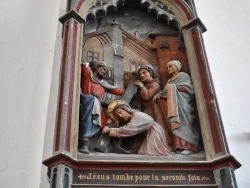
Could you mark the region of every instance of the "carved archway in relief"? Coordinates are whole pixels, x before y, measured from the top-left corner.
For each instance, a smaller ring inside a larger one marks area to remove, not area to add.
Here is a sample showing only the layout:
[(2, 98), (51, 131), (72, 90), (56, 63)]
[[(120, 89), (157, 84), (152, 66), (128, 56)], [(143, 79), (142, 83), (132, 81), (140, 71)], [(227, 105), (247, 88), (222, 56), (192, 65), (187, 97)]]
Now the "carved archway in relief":
[[(125, 5), (129, 7), (145, 7), (155, 18), (157, 17), (168, 25), (176, 28), (175, 32), (170, 41), (169, 34), (163, 36), (156, 32), (148, 33), (148, 40), (144, 40), (144, 45), (152, 49), (156, 57), (160, 75), (166, 75), (164, 71), (166, 62), (177, 57), (183, 64), (183, 70), (191, 75), (194, 85), (197, 107), (204, 146), (207, 159), (212, 159), (229, 152), (228, 151), (216, 99), (214, 96), (214, 91), (202, 41), (201, 35), (205, 28), (198, 18), (194, 14), (195, 10), (192, 10), (186, 1), (177, 0), (169, 1), (166, 0), (158, 1), (147, 0), (137, 1), (112, 0), (108, 1), (87, 1), (81, 0), (77, 3), (74, 3), (74, 8), (59, 20), (65, 25), (64, 49), (62, 63), (62, 71), (58, 111), (57, 129), (54, 152), (63, 151), (69, 152), (73, 156), (77, 156), (77, 150), (78, 114), (79, 101), (80, 69), (80, 65), (82, 58), (84, 39), (88, 35), (83, 35), (88, 18), (95, 18), (98, 14), (105, 15), (109, 12)], [(111, 37), (105, 33), (100, 34), (95, 30), (93, 31), (98, 33), (89, 32), (88, 34), (100, 41), (101, 46)], [(139, 44), (138, 40), (121, 27), (119, 30), (124, 39), (128, 38), (136, 44)], [(163, 86), (168, 77), (160, 76)], [(121, 77), (120, 71), (113, 71), (119, 75), (114, 75), (115, 78)], [(123, 59), (123, 54), (119, 54), (118, 61)], [(123, 78), (119, 78), (118, 85), (123, 82)], [(169, 46), (177, 50), (168, 50)], [(75, 27), (69, 27), (71, 23)], [(156, 40), (158, 46), (154, 46)], [(145, 63), (153, 63), (146, 60)], [(67, 66), (71, 69), (69, 73)], [(71, 60), (66, 58), (71, 56)], [(75, 9), (79, 14), (74, 11)], [(126, 39), (124, 43), (126, 45)]]
[[(160, 75), (166, 75), (166, 71), (164, 62), (167, 62), (172, 59), (176, 58), (180, 60), (183, 64), (183, 71), (190, 73), (188, 58), (191, 57), (188, 55), (176, 54), (172, 52), (184, 52), (187, 44), (192, 44), (192, 39), (183, 37), (183, 26), (192, 25), (192, 22), (194, 22), (195, 16), (193, 11), (188, 4), (184, 1), (177, 0), (173, 1), (161, 0), (162, 1), (146, 0), (136, 0), (138, 1), (120, 0), (93, 1), (82, 0), (74, 7), (79, 14), (84, 18), (86, 22), (90, 19), (96, 19), (100, 15), (107, 15), (111, 11), (116, 11), (118, 7), (124, 7), (126, 4), (131, 7), (142, 7), (150, 14), (152, 14), (159, 20), (173, 26), (179, 30), (179, 31), (174, 34), (176, 37), (175, 42), (168, 37), (162, 38), (161, 34), (156, 32), (152, 32), (150, 33), (148, 41), (144, 41), (144, 43), (152, 48), (156, 48), (153, 42), (156, 39), (158, 43), (161, 41), (160, 48), (165, 49), (165, 52), (160, 52), (157, 54), (158, 70)], [(164, 86), (168, 78), (166, 77), (162, 77), (161, 80)], [(176, 43), (171, 45), (167, 43), (169, 42)], [(165, 34), (165, 36), (170, 36), (171, 34)], [(170, 46), (176, 49), (169, 49)], [(126, 66), (126, 60), (125, 62), (125, 68)], [(140, 63), (145, 65), (146, 63)], [(166, 43), (167, 39), (169, 41)], [(83, 26), (86, 28), (86, 25)], [(189, 53), (189, 50), (186, 51)], [(149, 64), (153, 62), (147, 63)]]
[[(156, 21), (159, 20), (175, 27), (180, 30), (175, 33), (171, 33), (176, 36), (175, 43), (177, 43), (173, 45), (167, 44), (172, 41), (168, 37), (162, 38), (160, 33), (156, 31), (151, 32), (149, 36), (147, 41), (143, 41), (144, 44), (154, 49), (156, 48), (154, 42), (157, 37), (157, 42), (161, 41), (160, 48), (164, 49), (168, 49), (169, 53), (164, 52), (165, 56), (158, 54), (157, 62), (160, 61), (168, 62), (171, 59), (177, 58), (181, 60), (183, 64), (183, 70), (189, 73), (189, 67), (186, 55), (177, 54), (173, 54), (174, 51), (178, 52), (185, 51), (185, 42), (179, 38), (182, 34), (182, 26), (188, 23), (188, 21), (194, 18), (193, 12), (190, 8), (185, 2), (179, 1), (174, 2), (164, 1), (141, 0), (133, 1), (117, 0), (95, 1), (86, 1), (82, 0), (74, 7), (85, 20), (87, 23), (89, 19), (98, 19), (97, 17), (100, 15), (108, 15), (108, 11), (117, 11), (117, 7), (124, 7), (125, 4), (131, 7), (137, 7), (143, 8), (150, 14), (154, 15), (155, 18), (157, 18)], [(166, 74), (165, 70), (165, 66), (163, 63), (159, 63), (159, 70), (160, 74)], [(168, 78), (160, 78), (164, 85), (167, 79)], [(165, 32), (164, 36), (169, 36), (172, 34)], [(170, 46), (176, 49), (169, 49)], [(168, 38), (168, 42), (166, 44), (166, 38)], [(145, 64), (150, 62), (140, 63)], [(86, 28), (86, 24), (84, 27)], [(125, 65), (126, 67), (126, 60)]]

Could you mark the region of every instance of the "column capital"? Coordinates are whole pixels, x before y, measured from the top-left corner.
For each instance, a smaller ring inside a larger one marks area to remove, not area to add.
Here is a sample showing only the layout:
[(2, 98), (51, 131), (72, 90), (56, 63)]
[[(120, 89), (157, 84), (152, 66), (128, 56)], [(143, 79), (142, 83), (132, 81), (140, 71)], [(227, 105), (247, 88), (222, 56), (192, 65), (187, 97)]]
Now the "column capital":
[(186, 24), (182, 26), (181, 30), (182, 32), (184, 28), (185, 29), (187, 30), (191, 28), (196, 26), (200, 28), (202, 32), (203, 33), (207, 31), (207, 30), (205, 26), (199, 18), (197, 18), (199, 17), (195, 18), (187, 22)]
[(59, 21), (63, 24), (67, 21), (72, 18), (79, 22), (79, 23), (83, 23), (85, 22), (84, 18), (83, 18), (74, 10), (70, 10), (70, 11), (66, 13), (66, 14), (59, 18)]

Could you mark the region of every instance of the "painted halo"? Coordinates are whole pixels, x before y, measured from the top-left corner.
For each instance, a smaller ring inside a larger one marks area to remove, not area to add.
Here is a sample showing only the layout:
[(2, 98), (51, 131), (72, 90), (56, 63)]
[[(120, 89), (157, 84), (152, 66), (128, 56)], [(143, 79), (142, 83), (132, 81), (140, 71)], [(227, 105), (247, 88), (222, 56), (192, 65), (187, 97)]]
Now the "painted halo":
[(113, 101), (108, 105), (107, 112), (109, 117), (110, 117), (114, 122), (115, 118), (113, 114), (114, 110), (119, 106), (125, 106), (129, 108), (131, 107), (124, 101), (122, 100), (115, 100)]

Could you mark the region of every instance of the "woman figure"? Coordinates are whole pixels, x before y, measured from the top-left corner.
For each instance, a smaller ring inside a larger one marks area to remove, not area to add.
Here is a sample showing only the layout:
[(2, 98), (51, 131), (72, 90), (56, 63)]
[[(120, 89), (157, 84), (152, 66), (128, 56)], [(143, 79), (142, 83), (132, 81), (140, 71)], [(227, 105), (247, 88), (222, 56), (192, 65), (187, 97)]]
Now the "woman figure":
[(172, 151), (186, 155), (193, 153), (198, 151), (198, 133), (196, 128), (194, 125), (195, 118), (193, 104), (194, 94), (192, 82), (190, 76), (184, 72), (180, 72), (181, 66), (180, 61), (176, 60), (171, 60), (167, 65), (168, 74), (171, 76), (167, 83), (165, 87), (160, 93), (155, 96), (154, 101), (157, 103), (154, 106), (158, 113), (160, 107), (163, 112), (164, 118), (160, 114), (159, 119), (163, 120), (164, 119), (166, 120), (169, 132), (171, 136), (172, 146)]

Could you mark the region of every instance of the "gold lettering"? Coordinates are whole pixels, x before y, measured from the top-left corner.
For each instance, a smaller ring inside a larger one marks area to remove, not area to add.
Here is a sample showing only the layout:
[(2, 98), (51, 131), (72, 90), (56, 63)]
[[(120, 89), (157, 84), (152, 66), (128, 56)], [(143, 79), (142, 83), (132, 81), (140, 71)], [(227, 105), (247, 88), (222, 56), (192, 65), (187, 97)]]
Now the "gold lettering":
[(92, 179), (96, 179), (96, 173), (94, 173), (92, 177)]
[(121, 181), (124, 180), (129, 181), (133, 180), (134, 176), (133, 178), (133, 175), (129, 175), (127, 172), (125, 175), (118, 175), (112, 174), (112, 178), (113, 180), (117, 180)]
[(105, 175), (97, 175), (95, 179), (93, 176), (93, 179), (101, 180), (105, 180)]
[(180, 180), (185, 181), (186, 179), (186, 177), (181, 174), (180, 176)]
[(105, 175), (93, 173), (89, 173), (86, 175), (80, 174), (78, 175), (78, 179), (83, 180), (87, 180), (85, 179), (89, 180), (93, 179), (93, 180), (97, 179), (95, 180), (110, 180), (110, 175)]
[(203, 176), (201, 180), (201, 181), (205, 181), (210, 179), (209, 178), (205, 176)]
[(188, 174), (189, 183), (191, 180), (191, 174)]
[(110, 176), (108, 175), (106, 175), (106, 180), (110, 180)]
[(170, 180), (171, 182), (171, 180), (176, 181), (185, 181), (186, 179), (186, 177), (181, 174), (182, 175), (175, 175), (163, 176), (162, 175), (161, 180), (166, 181)]
[(87, 179), (92, 179), (92, 173), (88, 173)]
[(195, 174), (191, 175), (193, 174), (189, 174), (188, 177), (189, 182), (192, 181), (201, 181), (201, 180), (200, 176), (198, 176)]
[(146, 181), (150, 179), (150, 176), (148, 175), (135, 175), (135, 183), (138, 181)]
[(78, 177), (80, 180), (85, 179), (86, 179), (86, 175), (84, 175), (80, 174)]
[(126, 180), (131, 180), (129, 181), (133, 180), (133, 175), (128, 175), (130, 174), (126, 173)]
[[(119, 175), (119, 180), (126, 180), (126, 176), (124, 175)], [(117, 176), (118, 176), (118, 175), (117, 174)]]
[(159, 180), (159, 177), (157, 175), (153, 175), (152, 173), (152, 180)]
[(149, 175), (143, 175), (138, 174), (136, 175), (132, 175), (128, 173), (120, 174), (113, 174), (111, 175), (89, 172), (85, 174), (80, 174), (77, 176), (79, 180), (103, 180), (103, 181), (112, 179), (118, 181), (132, 181), (136, 183), (138, 183), (141, 181), (151, 181), (149, 180), (157, 181), (160, 179), (163, 181), (186, 181), (186, 179), (190, 182), (206, 181), (210, 179), (209, 178), (205, 176), (202, 176), (191, 173), (185, 176), (186, 175), (180, 174), (171, 174), (159, 176), (153, 173)]

